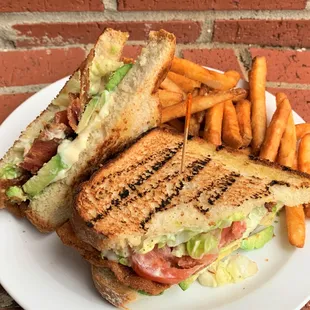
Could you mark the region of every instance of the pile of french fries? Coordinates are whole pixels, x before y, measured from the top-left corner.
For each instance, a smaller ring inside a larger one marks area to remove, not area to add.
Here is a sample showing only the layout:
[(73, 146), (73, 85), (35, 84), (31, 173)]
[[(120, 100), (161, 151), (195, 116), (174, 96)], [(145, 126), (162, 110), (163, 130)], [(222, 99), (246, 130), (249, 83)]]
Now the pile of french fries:
[[(295, 125), (290, 103), (285, 93), (277, 93), (276, 98), (277, 107), (268, 126), (267, 124), (266, 101), (265, 97), (267, 66), (265, 57), (255, 57), (252, 62), (252, 67), (249, 73), (249, 90), (241, 88), (235, 88), (240, 78), (239, 72), (233, 71), (228, 71), (224, 73), (220, 73), (204, 68), (199, 65), (184, 59), (174, 58), (170, 71), (158, 90), (159, 99), (162, 106), (162, 123), (167, 123), (179, 131), (184, 132), (184, 117), (186, 113), (186, 98), (188, 94), (192, 94), (191, 118), (189, 128), (189, 133), (194, 136), (198, 136), (215, 145), (225, 145), (259, 157), (303, 172), (310, 173), (310, 124), (301, 124)], [(310, 218), (310, 205), (303, 206), (285, 207), (288, 236), (288, 240), (294, 246), (303, 248), (305, 241), (305, 216)]]

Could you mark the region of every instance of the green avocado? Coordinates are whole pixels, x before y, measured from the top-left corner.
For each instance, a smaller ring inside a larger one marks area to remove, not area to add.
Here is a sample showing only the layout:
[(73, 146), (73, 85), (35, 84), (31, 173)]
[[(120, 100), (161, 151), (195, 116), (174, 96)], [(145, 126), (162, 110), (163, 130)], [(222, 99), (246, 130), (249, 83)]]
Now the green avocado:
[(18, 178), (21, 174), (21, 173), (18, 167), (14, 164), (7, 164), (2, 168), (0, 170), (0, 179), (13, 179)]
[(119, 68), (111, 75), (105, 88), (109, 91), (113, 91), (122, 80), (131, 68), (134, 65), (130, 64), (124, 64), (123, 66)]
[(17, 186), (11, 186), (6, 190), (6, 194), (8, 198), (10, 198), (11, 201), (16, 201), (20, 202), (28, 200), (27, 199), (27, 197), (23, 191), (21, 187)]
[(48, 162), (45, 164), (43, 166), (38, 172), (38, 174), (29, 179), (23, 186), (23, 188), (24, 192), (28, 194), (29, 196), (33, 197), (40, 193), (43, 189), (53, 181), (60, 171), (66, 168), (67, 167), (62, 161), (60, 155), (57, 154)]
[(180, 288), (184, 291), (188, 289), (191, 285), (192, 283), (196, 281), (200, 274), (208, 268), (204, 268), (204, 269), (197, 273), (191, 276), (185, 280), (184, 280), (178, 284)]
[(93, 97), (87, 105), (85, 110), (82, 115), (81, 119), (78, 125), (78, 127), (76, 131), (78, 134), (86, 128), (91, 118), (97, 107), (99, 97), (95, 96), (97, 97)]
[(269, 226), (263, 230), (249, 237), (244, 239), (241, 244), (241, 249), (246, 250), (250, 250), (262, 248), (264, 245), (272, 239), (274, 232), (274, 228), (273, 226)]
[(109, 92), (105, 90), (105, 91), (102, 92), (100, 96), (94, 96), (87, 105), (85, 110), (83, 113), (77, 129), (76, 132), (78, 134), (86, 128), (90, 121), (91, 121), (92, 117), (96, 111), (100, 111), (103, 106), (107, 100)]

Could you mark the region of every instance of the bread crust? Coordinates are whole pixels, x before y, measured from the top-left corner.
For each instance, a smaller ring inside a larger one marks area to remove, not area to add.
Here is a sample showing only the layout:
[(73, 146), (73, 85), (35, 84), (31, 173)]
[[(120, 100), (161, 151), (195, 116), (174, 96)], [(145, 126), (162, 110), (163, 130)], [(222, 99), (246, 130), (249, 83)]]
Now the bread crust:
[(100, 295), (113, 305), (118, 308), (123, 309), (128, 309), (127, 304), (137, 300), (139, 296), (138, 292), (124, 285), (118, 281), (111, 270), (107, 268), (102, 268), (92, 265), (91, 269), (93, 281), (96, 288)]

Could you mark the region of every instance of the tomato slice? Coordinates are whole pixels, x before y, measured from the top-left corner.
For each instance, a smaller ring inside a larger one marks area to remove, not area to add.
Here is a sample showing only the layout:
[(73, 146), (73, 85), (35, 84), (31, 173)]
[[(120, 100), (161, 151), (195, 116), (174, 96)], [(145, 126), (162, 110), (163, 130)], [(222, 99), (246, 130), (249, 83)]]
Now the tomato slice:
[[(134, 253), (131, 258), (132, 266), (133, 270), (141, 277), (157, 282), (167, 284), (176, 284), (186, 279), (203, 268), (209, 265), (217, 258), (217, 254), (208, 254), (199, 259), (194, 259), (189, 256), (183, 256), (180, 258), (174, 256), (171, 252), (171, 248), (167, 247), (159, 249), (157, 247), (145, 254)], [(237, 221), (239, 222), (233, 222), (231, 226), (223, 229), (222, 232), (219, 247), (220, 248), (233, 241), (242, 237), (243, 232), (246, 230), (246, 226), (245, 222)]]
[(167, 284), (176, 284), (188, 278), (193, 274), (197, 272), (205, 266), (209, 265), (216, 259), (217, 255), (213, 254), (205, 255), (201, 260), (194, 259), (189, 256), (185, 256), (178, 258), (172, 255), (169, 246), (161, 249), (156, 248), (153, 250), (145, 254), (133, 254), (131, 258), (133, 270), (141, 277), (157, 282)]

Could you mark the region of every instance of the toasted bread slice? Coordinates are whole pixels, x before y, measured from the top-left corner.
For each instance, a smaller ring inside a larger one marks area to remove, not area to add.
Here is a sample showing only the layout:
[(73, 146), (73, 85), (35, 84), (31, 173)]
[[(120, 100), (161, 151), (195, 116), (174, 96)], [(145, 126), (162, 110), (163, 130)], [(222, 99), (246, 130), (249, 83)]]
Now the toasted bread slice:
[(150, 33), (148, 45), (143, 49), (141, 54), (131, 69), (111, 95), (107, 104), (107, 115), (99, 127), (93, 128), (87, 140), (87, 148), (80, 154), (78, 159), (67, 173), (65, 178), (51, 184), (39, 195), (32, 200), (26, 213), (29, 220), (42, 231), (50, 231), (54, 230), (69, 218), (74, 186), (84, 180), (104, 161), (113, 154), (121, 150), (141, 134), (149, 129), (158, 125), (160, 121), (160, 109), (158, 97), (153, 94), (170, 68), (175, 49), (175, 36), (161, 29), (161, 31)]
[(139, 296), (138, 292), (124, 285), (117, 280), (113, 272), (109, 268), (97, 267), (92, 264), (91, 268), (93, 280), (96, 288), (102, 297), (103, 297), (109, 302), (116, 307), (122, 309), (127, 309), (127, 304), (137, 300)]
[(127, 246), (131, 247), (140, 246), (144, 239), (179, 233), (181, 229), (206, 231), (220, 221), (236, 217), (245, 218), (255, 207), (262, 206), (267, 202), (276, 202), (282, 205), (292, 206), (310, 202), (310, 176), (267, 161), (263, 161), (231, 149), (216, 147), (197, 137), (189, 141), (187, 147), (184, 173), (180, 173), (180, 169), (183, 135), (169, 129), (154, 129), (126, 151), (106, 164), (81, 186), (75, 200), (72, 223), (79, 238), (101, 251), (110, 250), (123, 251)]

